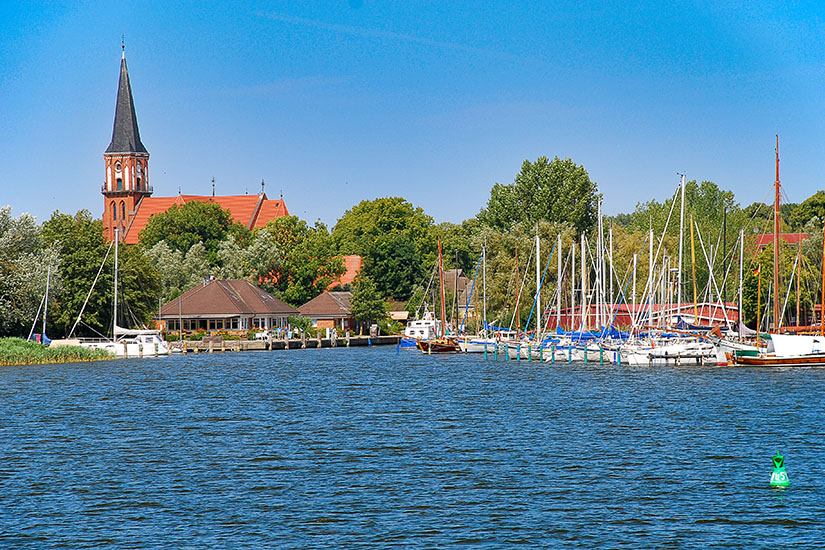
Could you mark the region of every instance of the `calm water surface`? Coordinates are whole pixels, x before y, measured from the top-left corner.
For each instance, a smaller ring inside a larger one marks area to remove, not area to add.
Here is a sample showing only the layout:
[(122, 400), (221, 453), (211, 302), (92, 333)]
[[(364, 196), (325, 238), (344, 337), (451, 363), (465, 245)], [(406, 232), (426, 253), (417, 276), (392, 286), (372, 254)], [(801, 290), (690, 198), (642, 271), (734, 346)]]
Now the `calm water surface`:
[[(823, 443), (825, 369), (766, 370), (719, 368), (643, 368), (484, 361), (482, 356), (428, 356), (386, 347), (246, 353), (0, 369), (0, 547), (233, 548), (427, 547), (670, 548), (815, 548), (825, 546), (825, 449)], [(783, 452), (792, 486), (786, 490), (770, 489), (771, 455)]]

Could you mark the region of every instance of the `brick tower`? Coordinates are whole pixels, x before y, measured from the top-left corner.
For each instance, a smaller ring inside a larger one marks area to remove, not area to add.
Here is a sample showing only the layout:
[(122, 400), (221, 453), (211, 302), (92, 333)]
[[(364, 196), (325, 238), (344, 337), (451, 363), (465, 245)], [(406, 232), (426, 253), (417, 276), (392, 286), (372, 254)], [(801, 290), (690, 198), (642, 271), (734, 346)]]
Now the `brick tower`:
[(124, 48), (122, 57), (112, 138), (111, 142), (103, 155), (106, 169), (105, 182), (101, 190), (104, 197), (104, 213), (103, 218), (104, 234), (107, 240), (114, 239), (114, 229), (118, 227), (121, 240), (126, 234), (126, 230), (131, 222), (141, 200), (152, 194), (152, 187), (148, 185), (148, 164), (149, 154), (140, 139), (137, 121), (127, 67)]

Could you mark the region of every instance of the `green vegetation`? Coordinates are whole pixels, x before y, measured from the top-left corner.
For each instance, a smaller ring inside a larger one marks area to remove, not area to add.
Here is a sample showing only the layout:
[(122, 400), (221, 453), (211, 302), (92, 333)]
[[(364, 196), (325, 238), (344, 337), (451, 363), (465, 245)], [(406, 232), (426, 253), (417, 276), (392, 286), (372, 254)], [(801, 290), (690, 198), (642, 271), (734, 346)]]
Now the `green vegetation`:
[(78, 346), (52, 347), (47, 347), (40, 344), (13, 337), (0, 338), (0, 366), (46, 364), (95, 361), (115, 359), (114, 355), (102, 350), (92, 350)]
[[(445, 270), (460, 269), (471, 279), (483, 247), (487, 250), (487, 319), (503, 325), (525, 323), (536, 291), (535, 277), (527, 274), (537, 233), (542, 243), (542, 263), (546, 263), (551, 248), (561, 236), (564, 264), (569, 263), (571, 247), (576, 246), (577, 272), (581, 265), (581, 238), (584, 234), (588, 251), (588, 279), (592, 285), (599, 192), (584, 167), (569, 159), (541, 157), (524, 161), (510, 184), (494, 183), (485, 207), (474, 217), (459, 223), (436, 223), (423, 209), (398, 196), (362, 201), (344, 212), (331, 231), (320, 221), (312, 225), (294, 216), (275, 219), (264, 228), (251, 231), (233, 221), (229, 212), (212, 203), (191, 202), (154, 216), (140, 235), (140, 244), (120, 246), (119, 326), (138, 326), (148, 322), (157, 308), (210, 277), (248, 280), (296, 308), (320, 294), (345, 271), (342, 255), (360, 254), (363, 264), (352, 297), (353, 315), (362, 323), (386, 323), (386, 299), (405, 301), (411, 313), (424, 302), (432, 312), (441, 310), (436, 272), (437, 244), (441, 240)], [(98, 275), (76, 335), (92, 335), (111, 332), (113, 253), (100, 268), (111, 246), (103, 238), (102, 223), (85, 210), (72, 215), (56, 212), (40, 226), (28, 215), (12, 218), (9, 208), (0, 209), (0, 335), (27, 335), (45, 292), (47, 270), (52, 269), (47, 326), (50, 336), (67, 335)], [(716, 300), (720, 293), (735, 302), (738, 291), (739, 231), (745, 232), (744, 319), (753, 327), (756, 315), (757, 279), (750, 274), (760, 264), (763, 274), (773, 271), (771, 249), (756, 251), (755, 235), (772, 232), (772, 207), (759, 202), (742, 207), (731, 192), (710, 181), (687, 181), (686, 190), (682, 301), (692, 301), (694, 280), (699, 300)], [(638, 255), (636, 274), (640, 298), (648, 273), (649, 230), (653, 229), (658, 270), (668, 257), (671, 271), (676, 265), (679, 246), (679, 185), (674, 181), (672, 197), (638, 202), (634, 211), (604, 218), (604, 240), (612, 243), (612, 299), (617, 301), (628, 288), (634, 255)], [(809, 234), (801, 247), (800, 318), (809, 320), (820, 295), (825, 191), (819, 191), (799, 204), (781, 204), (781, 231)], [(780, 290), (784, 297), (798, 251), (783, 245)], [(559, 284), (556, 257), (547, 267), (543, 298), (545, 305)], [(464, 305), (449, 287), (444, 301), (450, 317), (461, 317)], [(788, 302), (788, 311), (796, 311), (796, 288)], [(771, 290), (763, 283), (761, 301), (767, 304)], [(570, 280), (563, 281), (562, 296), (570, 297)], [(518, 311), (515, 300), (523, 283)], [(294, 318), (292, 325), (304, 327), (304, 322)]]

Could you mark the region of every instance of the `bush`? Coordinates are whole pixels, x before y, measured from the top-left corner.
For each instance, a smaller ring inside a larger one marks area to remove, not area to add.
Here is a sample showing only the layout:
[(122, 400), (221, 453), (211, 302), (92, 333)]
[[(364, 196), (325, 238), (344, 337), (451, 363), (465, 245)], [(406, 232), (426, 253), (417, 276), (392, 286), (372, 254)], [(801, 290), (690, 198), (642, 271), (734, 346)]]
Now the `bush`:
[(206, 330), (202, 329), (198, 329), (198, 330), (188, 336), (187, 339), (193, 341), (201, 341), (207, 335)]

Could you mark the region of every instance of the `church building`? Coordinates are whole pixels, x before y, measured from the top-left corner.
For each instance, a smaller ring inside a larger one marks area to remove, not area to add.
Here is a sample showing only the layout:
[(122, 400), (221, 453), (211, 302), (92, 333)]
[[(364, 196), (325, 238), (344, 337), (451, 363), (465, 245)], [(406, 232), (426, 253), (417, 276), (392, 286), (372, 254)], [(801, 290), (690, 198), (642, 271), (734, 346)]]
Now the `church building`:
[(138, 243), (140, 231), (145, 227), (152, 215), (166, 211), (173, 205), (179, 206), (192, 201), (216, 203), (230, 212), (235, 221), (244, 224), (250, 229), (262, 227), (272, 219), (289, 215), (283, 200), (271, 200), (267, 198), (262, 185), (260, 194), (220, 196), (210, 195), (180, 195), (169, 197), (152, 197), (153, 189), (149, 182), (149, 154), (140, 137), (124, 51), (122, 56), (112, 139), (103, 155), (105, 164), (105, 182), (101, 190), (104, 197), (103, 227), (106, 239), (112, 241), (117, 228), (120, 241), (129, 244)]

